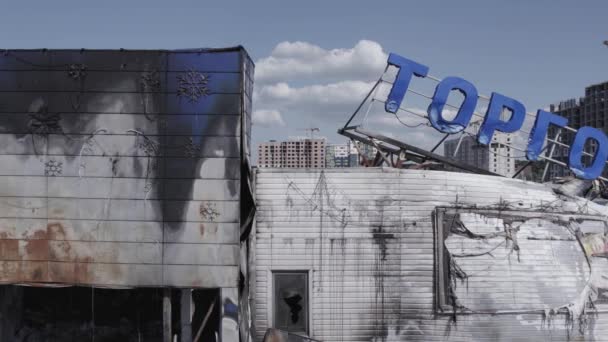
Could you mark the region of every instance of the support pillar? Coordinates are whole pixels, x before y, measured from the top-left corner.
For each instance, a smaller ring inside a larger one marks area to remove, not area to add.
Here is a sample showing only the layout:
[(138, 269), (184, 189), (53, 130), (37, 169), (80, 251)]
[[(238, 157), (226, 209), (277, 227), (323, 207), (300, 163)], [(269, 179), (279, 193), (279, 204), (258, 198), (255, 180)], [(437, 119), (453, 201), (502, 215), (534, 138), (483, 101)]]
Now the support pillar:
[(182, 289), (180, 292), (180, 310), (181, 332), (181, 342), (193, 342), (192, 329), (192, 322), (193, 310), (194, 306), (192, 300), (192, 289)]
[(163, 342), (172, 342), (172, 317), (171, 296), (171, 288), (164, 288), (163, 291)]

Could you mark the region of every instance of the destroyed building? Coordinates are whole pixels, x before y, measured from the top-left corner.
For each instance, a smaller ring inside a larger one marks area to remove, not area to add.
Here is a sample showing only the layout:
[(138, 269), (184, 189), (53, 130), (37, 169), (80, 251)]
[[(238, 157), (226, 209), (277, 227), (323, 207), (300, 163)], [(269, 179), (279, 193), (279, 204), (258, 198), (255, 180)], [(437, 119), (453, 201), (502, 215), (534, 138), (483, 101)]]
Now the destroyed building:
[[(608, 207), (599, 203), (606, 203), (605, 154), (584, 148), (589, 133), (604, 141), (604, 133), (592, 127), (575, 128), (559, 125), (580, 138), (577, 143), (531, 132), (542, 132), (543, 117), (559, 118), (548, 112), (529, 113), (519, 101), (498, 94), (480, 95), (471, 82), (455, 77), (440, 77), (428, 74), (428, 67), (395, 54), (389, 54), (386, 69), (338, 133), (375, 151), (375, 157), (363, 164), (369, 168), (328, 169), (297, 169), (263, 168), (256, 170), (255, 275), (252, 279), (255, 337), (266, 342), (303, 342), (492, 341), (608, 341)], [(446, 156), (439, 153), (450, 137), (478, 144), (484, 155), (504, 154), (503, 170), (480, 166), (474, 158), (456, 158), (448, 146)], [(570, 169), (581, 179), (563, 179), (541, 184), (502, 176), (517, 176), (537, 160), (545, 161), (543, 175), (551, 162)], [(569, 149), (570, 161), (566, 164), (550, 158), (553, 145)], [(524, 157), (528, 160), (515, 170), (515, 160)], [(593, 163), (579, 164), (579, 159), (593, 157)], [(508, 133), (504, 139), (494, 139), (496, 132)], [(461, 94), (456, 101), (450, 93)]]
[[(608, 209), (578, 195), (576, 183), (559, 187), (494, 176), (438, 171), (383, 168), (315, 169), (258, 169), (256, 173), (256, 197), (257, 211), (255, 229), (256, 277), (253, 285), (256, 335), (260, 341), (266, 333), (269, 341), (472, 341), (606, 341), (608, 337)], [(281, 330), (267, 333), (267, 327)]]
[(247, 278), (249, 235), (254, 210), (249, 173), (253, 63), (243, 48), (162, 51), (92, 50), (7, 50), (0, 53), (0, 276), (0, 341), (167, 341), (250, 341)]

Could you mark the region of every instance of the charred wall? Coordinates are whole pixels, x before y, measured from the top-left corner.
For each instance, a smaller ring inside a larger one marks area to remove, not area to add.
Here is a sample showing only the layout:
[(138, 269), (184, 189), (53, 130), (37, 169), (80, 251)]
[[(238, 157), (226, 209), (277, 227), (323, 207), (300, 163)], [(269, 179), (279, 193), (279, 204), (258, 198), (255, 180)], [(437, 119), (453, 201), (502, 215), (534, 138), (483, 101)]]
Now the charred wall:
[(57, 283), (124, 286), (234, 287), (238, 281), (240, 218), (239, 207), (242, 166), (249, 153), (251, 78), (253, 66), (242, 48), (219, 50), (149, 51), (57, 50), (4, 51), (0, 57), (0, 283)]
[[(244, 49), (238, 47), (229, 49), (153, 50), (7, 50), (0, 52), (0, 284), (43, 287), (76, 286), (73, 290), (49, 289), (53, 294), (39, 297), (42, 312), (46, 314), (56, 298), (88, 290), (99, 291), (91, 297), (117, 304), (109, 312), (137, 305), (155, 315), (159, 309), (145, 306), (117, 290), (104, 297), (102, 288), (119, 289), (130, 288), (135, 297), (155, 294), (142, 289), (181, 288), (183, 299), (173, 299), (173, 313), (194, 308), (193, 317), (173, 324), (173, 331), (179, 333), (181, 328), (195, 330), (209, 309), (214, 308), (209, 322), (219, 322), (219, 331), (201, 332), (206, 339), (217, 336), (224, 341), (235, 341), (249, 333), (249, 315), (247, 277), (248, 248), (254, 207), (250, 185), (251, 110), (254, 66)], [(62, 341), (60, 327), (88, 334), (95, 321), (75, 315), (58, 316), (56, 321), (44, 316), (50, 327), (32, 323), (27, 315), (40, 316), (30, 298), (37, 293), (14, 286), (2, 286), (0, 293), (15, 293), (14, 301), (3, 297), (0, 330), (14, 340), (21, 329), (31, 329), (31, 336)], [(96, 339), (131, 340), (133, 331), (120, 331), (122, 322), (108, 322), (106, 331), (97, 326)], [(212, 305), (202, 300), (196, 309), (196, 294), (204, 289), (217, 292)], [(8, 318), (15, 307), (25, 316), (20, 322)]]
[[(274, 302), (282, 298), (273, 298), (273, 274), (278, 271), (307, 271), (310, 277), (310, 336), (320, 341), (424, 341), (603, 340), (608, 333), (608, 312), (601, 294), (608, 285), (604, 280), (608, 271), (606, 259), (606, 208), (582, 199), (557, 195), (548, 187), (539, 184), (488, 176), (434, 171), (361, 168), (341, 170), (299, 170), (259, 169), (256, 176), (256, 197), (258, 208), (256, 219), (256, 279), (255, 316), (256, 336), (260, 341), (268, 328), (274, 325)], [(437, 208), (451, 208), (451, 216), (442, 221), (449, 233), (438, 236)], [(444, 272), (445, 292), (438, 292), (440, 267)], [(459, 217), (464, 226), (449, 225), (454, 217)], [(445, 258), (436, 255), (438, 250), (446, 250), (449, 255)], [(443, 306), (439, 303), (443, 297), (449, 305)], [(456, 261), (451, 268), (450, 258)]]

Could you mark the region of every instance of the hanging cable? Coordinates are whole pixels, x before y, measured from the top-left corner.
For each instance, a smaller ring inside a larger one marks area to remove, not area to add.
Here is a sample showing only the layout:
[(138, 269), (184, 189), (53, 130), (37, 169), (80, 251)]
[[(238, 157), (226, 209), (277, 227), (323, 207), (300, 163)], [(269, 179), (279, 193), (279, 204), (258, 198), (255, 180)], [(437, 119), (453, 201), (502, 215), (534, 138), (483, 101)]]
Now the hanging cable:
[(416, 128), (424, 125), (425, 126), (430, 126), (429, 124), (424, 122), (416, 124), (417, 125), (411, 125), (407, 124), (401, 120), (397, 114), (395, 112), (395, 116), (399, 122), (400, 123), (405, 126), (409, 128)]

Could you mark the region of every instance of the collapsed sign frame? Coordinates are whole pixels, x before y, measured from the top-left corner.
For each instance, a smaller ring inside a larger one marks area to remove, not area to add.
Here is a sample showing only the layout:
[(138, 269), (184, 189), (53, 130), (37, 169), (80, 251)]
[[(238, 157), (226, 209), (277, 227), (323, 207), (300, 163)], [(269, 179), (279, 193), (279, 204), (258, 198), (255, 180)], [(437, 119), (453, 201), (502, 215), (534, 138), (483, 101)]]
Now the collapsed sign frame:
[[(395, 140), (389, 143), (395, 149), (397, 141), (401, 146), (396, 150), (405, 150), (414, 147), (418, 150), (416, 154), (424, 156), (424, 160), (431, 159), (473, 172), (480, 173), (479, 169), (433, 152), (448, 136), (462, 132), (469, 127), (474, 115), (483, 117), (483, 121), (476, 137), (477, 142), (482, 145), (489, 145), (495, 132), (512, 133), (520, 131), (529, 134), (527, 149), (521, 149), (509, 144), (502, 144), (517, 150), (524, 152), (529, 164), (540, 159), (568, 168), (579, 178), (589, 180), (599, 179), (608, 180), (601, 176), (608, 159), (608, 138), (604, 132), (594, 127), (586, 126), (577, 129), (567, 126), (568, 119), (556, 114), (540, 109), (535, 114), (527, 112), (524, 105), (513, 98), (494, 92), (489, 97), (478, 94), (477, 90), (472, 83), (459, 77), (452, 76), (441, 79), (429, 75), (428, 67), (391, 52), (387, 61), (386, 69), (342, 129), (338, 133), (359, 141), (367, 140), (373, 143), (375, 139), (387, 142), (386, 137), (359, 129), (359, 126), (348, 126), (381, 83), (391, 84), (390, 92), (385, 101), (379, 100), (372, 97), (372, 101), (383, 102), (385, 112), (395, 114), (400, 111), (416, 114), (402, 106), (407, 92), (422, 96), (432, 101), (427, 109), (427, 115), (421, 117), (426, 118), (434, 129), (446, 135), (430, 152)], [(424, 95), (410, 88), (410, 82), (416, 78), (429, 78), (437, 83), (433, 96)], [(543, 154), (549, 145), (565, 147), (569, 150), (567, 163), (552, 158), (553, 147), (549, 156)], [(464, 99), (458, 108), (447, 104), (448, 95), (455, 90), (461, 93)], [(575, 133), (574, 142), (569, 145), (558, 140), (562, 129)], [(489, 100), (489, 105), (484, 115), (475, 112), (478, 99)], [(442, 114), (445, 106), (450, 106), (458, 110), (456, 116), (450, 120), (445, 119)], [(396, 68), (397, 72), (394, 82), (387, 81), (383, 78), (390, 66)], [(522, 128), (526, 115), (535, 118), (533, 127), (528, 133)], [(547, 136), (550, 125), (558, 128), (556, 136), (552, 139)], [(592, 154), (583, 150), (589, 140), (595, 147)], [(591, 165), (583, 165), (583, 157), (592, 157)], [(511, 114), (507, 120), (503, 120), (503, 114), (505, 110)], [(386, 152), (394, 153), (390, 148)], [(380, 136), (379, 139), (372, 136)]]

